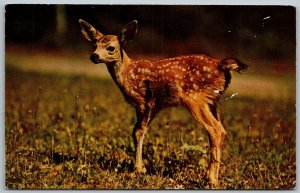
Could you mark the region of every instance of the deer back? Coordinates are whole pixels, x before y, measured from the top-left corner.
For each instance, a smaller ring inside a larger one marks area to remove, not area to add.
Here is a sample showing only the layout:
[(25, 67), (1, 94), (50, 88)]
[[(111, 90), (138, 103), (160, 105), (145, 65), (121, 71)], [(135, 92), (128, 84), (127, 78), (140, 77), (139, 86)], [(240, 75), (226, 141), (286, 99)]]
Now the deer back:
[(124, 72), (123, 75), (125, 77), (125, 88), (129, 91), (133, 98), (155, 98), (157, 105), (178, 105), (183, 97), (193, 97), (191, 98), (204, 97), (214, 99), (218, 98), (225, 89), (225, 85), (226, 81), (224, 71), (218, 67), (220, 61), (204, 55), (188, 55), (186, 56), (182, 56), (156, 61), (154, 62), (146, 60), (137, 61), (133, 61)]

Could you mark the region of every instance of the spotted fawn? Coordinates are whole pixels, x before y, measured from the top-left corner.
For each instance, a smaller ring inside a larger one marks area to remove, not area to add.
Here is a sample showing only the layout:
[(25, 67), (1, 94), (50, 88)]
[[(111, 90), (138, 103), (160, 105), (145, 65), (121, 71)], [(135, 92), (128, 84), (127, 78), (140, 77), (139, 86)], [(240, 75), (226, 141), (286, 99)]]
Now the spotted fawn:
[(186, 108), (197, 122), (203, 126), (207, 132), (210, 140), (211, 155), (211, 159), (206, 176), (210, 185), (214, 187), (218, 185), (218, 178), (221, 159), (221, 151), (222, 145), (226, 132), (221, 122), (217, 107), (220, 98), (226, 89), (231, 79), (231, 73), (233, 70), (240, 72), (248, 67), (236, 58), (227, 58), (220, 60), (201, 54), (180, 56), (156, 61), (142, 60), (133, 60), (127, 56), (124, 50), (125, 45), (136, 36), (138, 28), (137, 21), (135, 20), (126, 25), (121, 31), (120, 35), (104, 35), (88, 23), (80, 19), (81, 31), (84, 37), (93, 44), (95, 49), (90, 58), (93, 63), (105, 63), (110, 74), (124, 96), (125, 100), (135, 108), (137, 120), (133, 129), (132, 135), (135, 147), (135, 171), (139, 173), (145, 173), (146, 169), (143, 163), (142, 154), (143, 141), (149, 124), (159, 111), (167, 107), (178, 106), (182, 106)]

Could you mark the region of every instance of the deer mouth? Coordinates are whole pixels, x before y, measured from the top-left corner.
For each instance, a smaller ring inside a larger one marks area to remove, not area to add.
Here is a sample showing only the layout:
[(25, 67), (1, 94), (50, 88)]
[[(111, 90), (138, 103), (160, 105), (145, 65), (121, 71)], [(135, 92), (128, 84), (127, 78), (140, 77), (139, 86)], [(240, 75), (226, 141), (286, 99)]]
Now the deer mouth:
[(105, 63), (103, 60), (99, 59), (95, 60), (91, 60), (94, 64)]

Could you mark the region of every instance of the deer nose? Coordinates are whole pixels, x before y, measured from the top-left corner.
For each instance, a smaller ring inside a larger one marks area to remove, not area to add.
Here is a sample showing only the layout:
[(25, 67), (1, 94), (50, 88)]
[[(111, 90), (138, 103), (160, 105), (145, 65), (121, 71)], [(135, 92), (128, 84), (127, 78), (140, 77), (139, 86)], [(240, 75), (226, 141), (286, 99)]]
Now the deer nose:
[(99, 55), (95, 53), (94, 53), (90, 56), (90, 60), (94, 63), (96, 64), (99, 63)]

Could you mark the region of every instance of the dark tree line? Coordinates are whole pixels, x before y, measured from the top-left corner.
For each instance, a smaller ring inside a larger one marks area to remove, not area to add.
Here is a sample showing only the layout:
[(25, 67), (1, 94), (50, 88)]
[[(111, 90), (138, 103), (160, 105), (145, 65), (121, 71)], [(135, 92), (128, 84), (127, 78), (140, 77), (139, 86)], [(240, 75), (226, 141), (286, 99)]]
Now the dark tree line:
[(33, 43), (55, 48), (66, 48), (79, 49), (84, 43), (78, 40), (80, 35), (78, 23), (78, 19), (81, 18), (86, 20), (105, 33), (115, 33), (119, 31), (121, 27), (134, 19), (138, 19), (140, 30), (139, 37), (137, 41), (137, 45), (143, 45), (143, 51), (160, 52), (175, 52), (170, 47), (180, 44), (192, 42), (186, 49), (191, 52), (208, 49), (213, 45), (222, 48), (222, 44), (227, 44), (230, 52), (249, 52), (265, 53), (270, 56), (278, 56), (295, 58), (295, 41), (296, 35), (295, 22), (295, 8), (290, 6), (201, 6), (187, 5), (183, 6), (157, 5), (29, 5), (21, 4), (19, 5), (6, 5), (6, 12), (5, 33), (7, 42), (13, 42), (25, 44), (31, 44)]

